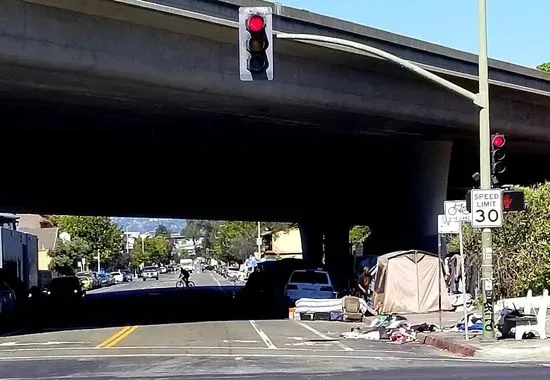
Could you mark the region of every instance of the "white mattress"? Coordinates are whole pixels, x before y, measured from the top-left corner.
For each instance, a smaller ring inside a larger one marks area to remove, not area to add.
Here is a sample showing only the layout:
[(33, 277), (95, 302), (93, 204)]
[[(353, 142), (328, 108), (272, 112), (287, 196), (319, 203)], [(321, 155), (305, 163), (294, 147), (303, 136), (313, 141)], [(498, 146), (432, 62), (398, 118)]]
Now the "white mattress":
[[(295, 312), (300, 313), (328, 312), (335, 311), (343, 311), (343, 298), (333, 299), (323, 299), (301, 298), (295, 302), (296, 308)], [(367, 309), (367, 305), (364, 299), (360, 299), (360, 312), (365, 313)]]

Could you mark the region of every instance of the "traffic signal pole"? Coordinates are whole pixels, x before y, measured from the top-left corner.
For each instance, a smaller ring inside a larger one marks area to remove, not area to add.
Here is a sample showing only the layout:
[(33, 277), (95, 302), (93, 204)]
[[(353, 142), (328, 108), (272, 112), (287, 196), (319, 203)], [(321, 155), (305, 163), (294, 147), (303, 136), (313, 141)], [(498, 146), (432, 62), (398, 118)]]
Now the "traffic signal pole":
[[(490, 138), (489, 90), (488, 64), (487, 41), (486, 8), (486, 0), (478, 0), (478, 26), (479, 48), (479, 90), (478, 94), (479, 118), (480, 162), (480, 189), (491, 189), (492, 185), (491, 177)], [(494, 320), (493, 291), (492, 231), (489, 227), (482, 230), (481, 242), (482, 258), (482, 272), (481, 276), (482, 284), (483, 318), (483, 336), (488, 339), (495, 339)]]
[[(276, 33), (276, 38), (281, 39), (294, 40), (304, 42), (310, 41), (339, 46), (376, 56), (398, 65), (455, 93), (470, 100), (479, 107), (480, 169), (480, 183), (481, 189), (491, 189), (490, 129), (489, 116), (489, 95), (488, 72), (486, 12), (486, 0), (478, 0), (478, 21), (479, 55), (478, 63), (479, 77), (479, 92), (476, 94), (430, 72), (411, 62), (370, 46), (347, 40), (317, 35)], [(494, 316), (492, 292), (493, 273), (492, 252), (492, 240), (491, 229), (485, 227), (482, 231), (482, 280), (483, 294), (483, 336), (493, 340), (495, 336), (494, 325)]]

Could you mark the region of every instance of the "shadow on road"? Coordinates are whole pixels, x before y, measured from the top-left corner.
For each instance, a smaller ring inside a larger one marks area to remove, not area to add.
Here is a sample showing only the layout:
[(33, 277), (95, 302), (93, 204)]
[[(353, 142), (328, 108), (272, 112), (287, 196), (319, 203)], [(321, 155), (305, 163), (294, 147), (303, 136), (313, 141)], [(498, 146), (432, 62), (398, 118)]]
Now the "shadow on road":
[(199, 286), (192, 288), (176, 288), (172, 287), (129, 290), (115, 290), (88, 294), (81, 300), (73, 302), (52, 303), (44, 296), (27, 304), (25, 310), (21, 311), (16, 326), (10, 327), (24, 329), (17, 334), (33, 333), (46, 330), (51, 331), (120, 326), (191, 322), (255, 319), (274, 319), (288, 316), (286, 305), (281, 297), (268, 296), (247, 290), (242, 286)]

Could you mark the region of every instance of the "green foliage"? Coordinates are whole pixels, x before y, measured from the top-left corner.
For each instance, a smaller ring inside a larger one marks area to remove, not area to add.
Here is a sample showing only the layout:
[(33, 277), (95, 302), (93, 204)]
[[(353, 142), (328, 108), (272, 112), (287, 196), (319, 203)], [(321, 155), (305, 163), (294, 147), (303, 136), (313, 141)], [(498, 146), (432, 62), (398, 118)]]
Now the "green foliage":
[(546, 62), (546, 63), (541, 64), (537, 66), (537, 69), (542, 71), (549, 72), (550, 72), (550, 62)]
[(250, 255), (254, 253), (257, 248), (256, 244), (257, 232), (257, 222), (229, 221), (231, 222), (225, 222), (220, 226), (218, 238), (219, 243), (219, 259), (220, 259), (226, 262), (242, 262)]
[(366, 239), (369, 235), (370, 234), (370, 230), (368, 226), (363, 226), (355, 225), (350, 228), (349, 237), (349, 243), (353, 245), (363, 244)]
[(62, 231), (67, 232), (71, 235), (71, 241), (75, 238), (79, 238), (84, 240), (89, 248), (82, 258), (85, 258), (89, 262), (96, 259), (98, 251), (100, 254), (102, 265), (109, 266), (121, 253), (123, 243), (122, 232), (120, 228), (107, 217), (83, 216), (67, 216), (49, 215), (47, 218)]
[(196, 254), (200, 254), (198, 244), (200, 238), (204, 236), (206, 232), (206, 229), (210, 221), (198, 220), (188, 220), (184, 228), (181, 233), (186, 239), (192, 240), (194, 248)]
[(141, 241), (137, 241), (131, 253), (131, 264), (134, 268), (138, 267), (141, 263), (162, 264), (167, 264), (170, 259), (169, 240), (162, 236), (156, 236), (145, 239), (144, 244), (145, 250), (143, 253)]
[(161, 224), (161, 225), (158, 226), (155, 231), (155, 236), (160, 237), (158, 236), (162, 237), (169, 238), (171, 234), (167, 227)]
[(49, 255), (51, 258), (50, 269), (55, 271), (63, 275), (72, 275), (77, 267), (82, 258), (90, 257), (91, 253), (91, 247), (83, 238), (75, 237), (66, 242), (60, 241), (58, 242), (54, 250), (50, 251)]
[[(541, 294), (543, 289), (550, 288), (550, 182), (527, 188), (517, 188), (525, 191), (526, 210), (522, 212), (515, 212), (505, 213), (502, 228), (493, 229), (493, 260), (495, 268), (495, 282), (494, 286), (497, 297), (509, 297), (524, 296), (529, 288), (533, 290), (534, 294)], [(480, 230), (473, 230), (470, 225), (465, 225), (463, 231), (464, 249), (468, 261), (476, 264), (479, 270), (481, 265)], [(452, 244), (457, 244), (455, 237)]]
[(101, 259), (102, 263), (109, 264), (115, 255), (119, 255), (123, 245), (122, 230), (108, 217), (82, 216), (56, 216), (52, 218), (60, 229), (67, 232), (73, 237), (77, 237), (85, 240), (89, 246), (93, 256), (97, 255), (98, 251), (101, 255)]

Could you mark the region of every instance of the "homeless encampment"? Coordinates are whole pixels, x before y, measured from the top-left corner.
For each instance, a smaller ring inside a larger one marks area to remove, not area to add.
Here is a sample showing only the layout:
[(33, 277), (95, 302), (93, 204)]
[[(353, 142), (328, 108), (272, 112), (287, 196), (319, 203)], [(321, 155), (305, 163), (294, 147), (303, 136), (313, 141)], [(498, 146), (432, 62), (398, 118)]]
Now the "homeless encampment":
[(442, 310), (453, 310), (450, 298), (446, 291), (446, 286), (442, 275), (440, 279), (439, 267), (442, 263), (437, 254), (416, 250), (392, 252), (378, 257), (374, 290), (374, 307), (380, 314), (401, 313), (425, 313), (439, 310), (439, 295), (440, 287), (437, 280), (440, 280), (442, 289), (441, 304)]

